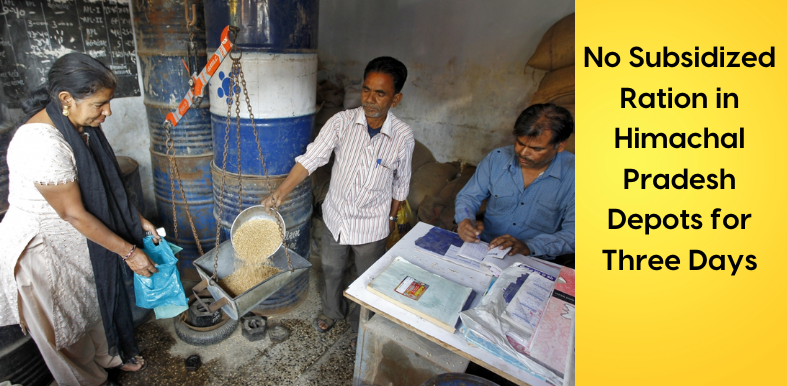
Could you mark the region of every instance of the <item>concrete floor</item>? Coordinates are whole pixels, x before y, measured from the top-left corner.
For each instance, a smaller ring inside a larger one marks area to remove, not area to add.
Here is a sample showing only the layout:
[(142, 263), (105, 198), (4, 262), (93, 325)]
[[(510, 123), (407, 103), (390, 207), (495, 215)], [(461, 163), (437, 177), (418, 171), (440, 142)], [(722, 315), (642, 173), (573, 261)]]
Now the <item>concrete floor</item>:
[[(321, 309), (320, 292), (322, 276), (318, 266), (310, 270), (309, 294), (306, 300), (297, 308), (285, 314), (270, 317), (268, 321), (277, 320), (290, 329), (291, 335), (287, 341), (273, 345), (268, 337), (256, 342), (250, 342), (242, 336), (240, 326), (227, 340), (211, 346), (199, 347), (190, 345), (177, 338), (171, 319), (153, 320), (142, 325), (136, 330), (143, 356), (150, 362), (148, 368), (140, 372), (119, 374), (116, 379), (124, 385), (292, 385), (300, 386), (311, 385), (351, 385), (356, 352), (348, 346), (354, 336), (345, 320), (338, 321), (331, 331), (320, 335), (312, 326), (312, 321)], [(193, 354), (199, 354), (203, 364), (197, 372), (186, 372), (183, 360)]]

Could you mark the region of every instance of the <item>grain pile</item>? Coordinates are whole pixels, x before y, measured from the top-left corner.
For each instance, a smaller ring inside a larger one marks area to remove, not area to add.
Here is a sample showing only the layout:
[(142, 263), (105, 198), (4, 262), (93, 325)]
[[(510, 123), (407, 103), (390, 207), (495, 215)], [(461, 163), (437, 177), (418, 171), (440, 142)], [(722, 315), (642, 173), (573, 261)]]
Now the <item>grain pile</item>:
[(256, 267), (245, 264), (240, 268), (236, 269), (234, 273), (219, 281), (219, 283), (226, 292), (232, 297), (236, 297), (257, 284), (282, 271), (278, 268), (266, 265), (256, 266)]
[(218, 282), (230, 296), (236, 297), (257, 284), (282, 271), (275, 267), (269, 258), (278, 248), (282, 241), (281, 232), (277, 223), (269, 220), (257, 219), (252, 219), (242, 225), (233, 236), (233, 246), (235, 250), (235, 272)]

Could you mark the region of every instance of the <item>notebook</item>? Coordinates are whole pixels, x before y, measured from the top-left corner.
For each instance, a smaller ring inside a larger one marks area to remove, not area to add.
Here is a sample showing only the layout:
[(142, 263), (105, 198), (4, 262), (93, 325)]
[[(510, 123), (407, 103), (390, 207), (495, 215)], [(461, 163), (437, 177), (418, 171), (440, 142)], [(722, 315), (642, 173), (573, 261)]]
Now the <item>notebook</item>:
[(397, 257), (366, 287), (373, 293), (429, 321), (451, 333), (455, 331), (459, 317), (459, 313), (473, 300), (473, 292), (471, 288), (466, 287), (420, 268), (401, 257)]

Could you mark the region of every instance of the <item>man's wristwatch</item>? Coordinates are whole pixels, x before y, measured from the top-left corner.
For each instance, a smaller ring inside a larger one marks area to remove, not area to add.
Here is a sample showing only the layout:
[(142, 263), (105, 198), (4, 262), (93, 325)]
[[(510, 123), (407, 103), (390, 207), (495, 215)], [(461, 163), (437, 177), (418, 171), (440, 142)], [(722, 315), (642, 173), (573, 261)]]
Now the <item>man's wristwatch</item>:
[(397, 221), (398, 217), (398, 215), (396, 216), (389, 216), (389, 221)]

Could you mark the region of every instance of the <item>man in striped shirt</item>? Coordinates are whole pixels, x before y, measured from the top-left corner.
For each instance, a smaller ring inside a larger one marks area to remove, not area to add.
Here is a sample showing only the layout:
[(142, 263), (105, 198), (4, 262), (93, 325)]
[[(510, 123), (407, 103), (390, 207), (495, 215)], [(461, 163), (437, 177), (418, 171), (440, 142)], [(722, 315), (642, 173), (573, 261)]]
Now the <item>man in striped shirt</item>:
[[(322, 238), (322, 264), (326, 285), (322, 294), (323, 313), (314, 320), (314, 328), (321, 334), (331, 329), (336, 320), (347, 316), (348, 304), (342, 295), (344, 271), (352, 249), (359, 276), (384, 254), (386, 237), (393, 231), (400, 202), (406, 199), (409, 189), (414, 138), (409, 126), (395, 117), (388, 109), (398, 106), (402, 98), (401, 90), (407, 77), (406, 67), (398, 60), (388, 57), (380, 57), (371, 61), (365, 68), (362, 92), (362, 107), (338, 113), (328, 120), (313, 143), (309, 144), (305, 154), (296, 158), (296, 164), (280, 187), (262, 203), (268, 208), (278, 206), (296, 186), (318, 168), (329, 161), (331, 154), (335, 154), (329, 191), (322, 207), (325, 226)], [(358, 330), (359, 306), (349, 317), (353, 332)]]

